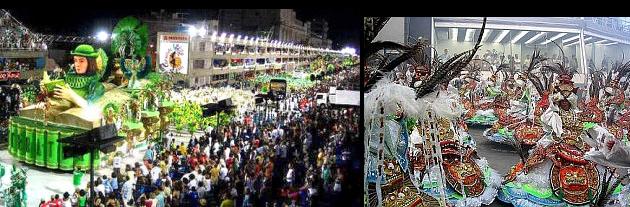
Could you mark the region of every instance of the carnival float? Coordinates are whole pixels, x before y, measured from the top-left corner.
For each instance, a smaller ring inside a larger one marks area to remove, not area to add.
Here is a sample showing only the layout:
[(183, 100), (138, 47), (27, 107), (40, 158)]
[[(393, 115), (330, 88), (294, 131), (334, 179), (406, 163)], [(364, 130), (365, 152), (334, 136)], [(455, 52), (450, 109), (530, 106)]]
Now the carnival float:
[[(80, 44), (70, 53), (74, 61), (65, 71), (65, 76), (49, 77), (46, 71), (40, 85), (40, 94), (28, 95), (29, 99), (18, 115), (10, 118), (9, 152), (17, 160), (42, 167), (67, 171), (75, 169), (84, 170), (89, 166), (89, 153), (76, 157), (66, 157), (63, 152), (68, 149), (66, 144), (61, 144), (60, 140), (106, 124), (116, 124), (120, 136), (126, 137), (127, 148), (137, 147), (139, 143), (149, 137), (158, 138), (158, 132), (165, 130), (169, 123), (169, 115), (175, 106), (169, 99), (168, 89), (173, 84), (168, 74), (160, 74), (153, 72), (150, 59), (146, 52), (148, 37), (147, 25), (132, 17), (127, 17), (120, 20), (112, 32), (111, 55), (107, 54), (103, 48), (95, 48), (91, 45)], [(98, 167), (102, 157), (108, 157), (99, 152), (96, 156), (95, 166)]]

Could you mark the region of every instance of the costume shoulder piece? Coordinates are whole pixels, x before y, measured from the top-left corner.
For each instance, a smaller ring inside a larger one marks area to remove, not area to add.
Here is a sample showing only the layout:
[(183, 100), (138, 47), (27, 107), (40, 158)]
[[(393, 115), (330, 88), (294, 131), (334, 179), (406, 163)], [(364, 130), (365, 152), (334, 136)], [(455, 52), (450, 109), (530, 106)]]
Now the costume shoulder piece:
[(105, 52), (102, 48), (99, 48), (97, 52), (98, 52), (98, 56), (96, 58), (97, 68), (97, 72), (96, 72), (100, 79), (104, 74), (107, 68), (108, 58), (107, 54)]

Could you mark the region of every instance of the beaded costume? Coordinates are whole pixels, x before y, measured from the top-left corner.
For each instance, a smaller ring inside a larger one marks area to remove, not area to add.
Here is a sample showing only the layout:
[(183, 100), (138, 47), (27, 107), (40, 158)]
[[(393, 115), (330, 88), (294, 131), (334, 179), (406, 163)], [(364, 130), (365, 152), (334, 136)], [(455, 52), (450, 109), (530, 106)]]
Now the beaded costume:
[[(426, 42), (420, 41), (411, 47), (389, 42), (379, 42), (371, 43), (371, 36), (367, 35), (367, 77), (364, 85), (367, 90), (365, 97), (365, 143), (366, 149), (365, 196), (366, 203), (371, 206), (436, 206), (455, 205), (478, 206), (491, 203), (495, 198), (500, 180), (495, 171), (489, 168), (486, 161), (477, 157), (474, 148), (474, 144), (466, 132), (464, 123), (460, 118), (463, 111), (458, 104), (459, 98), (454, 90), (435, 89), (448, 85), (449, 81), (458, 76), (462, 70), (471, 60), (478, 48), (485, 25), (485, 19), (480, 36), (474, 49), (458, 54), (444, 62), (429, 57), (424, 51), (428, 46)], [(403, 66), (416, 73), (413, 88), (397, 84), (390, 73), (396, 68), (404, 70)], [(400, 50), (399, 54), (390, 56), (377, 54), (379, 50), (385, 48)], [(367, 23), (373, 24), (383, 21), (376, 18), (366, 18)], [(371, 29), (382, 27), (371, 25)]]
[[(576, 107), (578, 98), (576, 94), (577, 90), (573, 84), (571, 72), (561, 64), (542, 65), (542, 71), (550, 71), (557, 74), (556, 78), (557, 82), (554, 87), (547, 87), (547, 91), (554, 92), (548, 96), (544, 91), (543, 99), (539, 104), (541, 108), (537, 109), (537, 114), (548, 104), (540, 116), (540, 120), (543, 125), (545, 134), (536, 144), (525, 161), (519, 163), (506, 175), (503, 188), (499, 194), (499, 199), (515, 206), (579, 206), (600, 205), (601, 195), (608, 190), (605, 180), (608, 171), (605, 167), (585, 158), (585, 153), (589, 151), (596, 142), (592, 141), (591, 137), (603, 137), (610, 134), (604, 128), (598, 125), (596, 117), (590, 116), (588, 111), (581, 111)], [(544, 85), (537, 79), (531, 79), (538, 91), (544, 90)]]

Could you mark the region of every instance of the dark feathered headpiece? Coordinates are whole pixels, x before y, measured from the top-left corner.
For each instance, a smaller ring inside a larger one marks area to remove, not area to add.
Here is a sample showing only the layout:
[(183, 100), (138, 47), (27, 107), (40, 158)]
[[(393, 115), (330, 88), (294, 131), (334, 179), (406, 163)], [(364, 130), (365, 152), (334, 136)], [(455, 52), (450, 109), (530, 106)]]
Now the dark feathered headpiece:
[(460, 75), (461, 71), (466, 67), (473, 58), (477, 51), (481, 46), (480, 44), (485, 30), (486, 22), (486, 18), (484, 18), (481, 30), (478, 38), (474, 48), (470, 50), (457, 54), (443, 63), (441, 62), (435, 57), (432, 62), (432, 73), (416, 90), (416, 97), (419, 98), (425, 95), (434, 91), (435, 87), (443, 83), (447, 83), (454, 78)]
[[(453, 57), (443, 62), (438, 59), (436, 54), (432, 60), (431, 56), (429, 42), (420, 39), (410, 46), (388, 41), (382, 41), (372, 42), (372, 41), (386, 21), (378, 18), (371, 18), (367, 17), (365, 21), (366, 26), (364, 47), (366, 61), (375, 70), (371, 71), (364, 70), (368, 77), (364, 77), (366, 91), (369, 91), (373, 85), (379, 81), (384, 75), (400, 65), (409, 64), (420, 72), (431, 74), (416, 88), (416, 93), (417, 97), (421, 97), (433, 91), (435, 86), (448, 82), (459, 75), (463, 68), (467, 66), (472, 59), (479, 48), (486, 24), (486, 18), (484, 18), (480, 34), (476, 44), (474, 48), (468, 51), (454, 55)], [(376, 53), (383, 50), (383, 54), (378, 54)]]

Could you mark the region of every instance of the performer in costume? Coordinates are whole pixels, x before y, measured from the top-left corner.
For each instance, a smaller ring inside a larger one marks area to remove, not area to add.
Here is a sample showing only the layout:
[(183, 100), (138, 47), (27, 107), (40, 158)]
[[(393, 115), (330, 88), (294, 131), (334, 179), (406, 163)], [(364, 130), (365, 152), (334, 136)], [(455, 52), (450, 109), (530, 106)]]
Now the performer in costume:
[[(609, 171), (615, 176), (611, 176), (604, 182), (606, 186), (610, 184), (609, 189), (615, 189), (606, 191), (601, 195), (602, 199), (601, 203), (612, 204), (619, 206), (626, 206), (630, 205), (630, 188), (628, 179), (630, 166), (630, 159), (628, 159), (630, 151), (628, 143), (627, 134), (630, 127), (630, 114), (626, 108), (625, 91), (628, 85), (627, 79), (630, 71), (630, 63), (623, 63), (617, 62), (612, 64), (612, 67), (607, 74), (601, 70), (596, 70), (591, 73), (591, 81), (589, 93), (591, 101), (583, 105), (585, 111), (597, 111), (590, 116), (596, 116), (604, 127), (610, 132), (610, 136), (604, 138), (600, 137), (590, 140), (596, 147), (590, 151), (584, 156), (588, 159), (608, 167)], [(620, 82), (624, 76), (626, 81)], [(611, 183), (613, 177), (616, 181)], [(593, 65), (592, 68), (597, 69)]]
[(614, 136), (616, 138), (627, 144), (627, 132), (630, 128), (630, 113), (627, 107), (624, 91), (628, 85), (626, 80), (623, 86), (620, 84), (623, 77), (628, 77), (630, 70), (630, 62), (625, 64), (617, 62), (612, 65), (612, 69), (604, 77), (604, 73), (600, 70), (592, 73), (591, 96), (596, 98), (588, 106), (598, 105), (601, 96), (602, 107), (605, 111), (599, 114), (603, 120), (603, 124)]
[[(496, 69), (489, 79), (493, 84), (489, 86), (486, 90), (488, 93), (493, 95), (492, 107), (494, 112), (498, 119), (492, 126), (492, 127), (485, 130), (483, 134), (491, 141), (502, 143), (509, 143), (513, 135), (513, 129), (508, 128), (513, 122), (513, 118), (509, 112), (510, 106), (510, 98), (509, 96), (514, 94), (512, 85), (514, 87), (513, 78), (513, 74), (507, 71), (507, 65), (503, 64)], [(498, 75), (503, 73), (501, 83), (498, 82)]]
[(418, 149), (424, 151), (424, 157), (433, 159), (425, 160), (426, 170), (423, 177), (416, 181), (421, 183), (422, 190), (438, 198), (445, 197), (448, 203), (457, 206), (475, 206), (488, 205), (493, 202), (501, 182), (501, 178), (496, 171), (490, 168), (487, 161), (476, 154), (475, 145), (467, 132), (466, 125), (460, 118), (464, 110), (458, 103), (460, 99), (454, 88), (446, 85), (449, 83), (443, 83), (436, 92), (431, 93), (419, 99), (419, 105), (428, 107), (423, 117), (427, 117), (419, 120), (416, 129), (419, 135), (417, 139), (412, 135), (412, 140), (418, 140), (418, 144), (414, 143), (414, 146), (423, 146)]
[(564, 64), (555, 63), (543, 67), (543, 71), (549, 71), (557, 73), (555, 87), (550, 88), (553, 93), (549, 97), (549, 106), (540, 116), (544, 127), (545, 135), (537, 143), (525, 162), (518, 163), (506, 176), (503, 188), (499, 194), (499, 199), (515, 206), (564, 206), (568, 205), (581, 206), (595, 205), (600, 200), (599, 196), (603, 189), (602, 185), (603, 175), (606, 168), (584, 158), (584, 154), (590, 150), (591, 146), (587, 142), (589, 137), (601, 137), (609, 135), (606, 129), (596, 124), (584, 124), (595, 121), (592, 117), (586, 116), (576, 108), (577, 102), (576, 88), (574, 87), (572, 79), (572, 71), (564, 66)]
[(411, 114), (417, 113), (419, 105), (415, 104), (413, 89), (392, 82), (380, 81), (370, 93), (366, 94), (366, 127), (367, 143), (368, 148), (370, 156), (366, 159), (366, 171), (370, 206), (425, 206), (438, 205), (437, 201), (430, 196), (417, 190), (411, 179), (414, 170), (422, 167), (415, 164), (417, 159), (407, 157), (409, 150), (409, 137), (407, 121)]
[[(438, 86), (445, 86), (455, 77), (459, 76), (461, 71), (473, 57), (478, 48), (482, 34), (480, 34), (476, 47), (469, 51), (456, 55), (442, 64), (438, 64), (423, 52), (427, 44), (421, 42), (409, 48), (407, 59), (415, 69), (420, 69), (420, 79), (414, 80), (414, 89), (394, 84), (392, 80), (377, 81), (395, 68), (377, 68), (376, 73), (365, 72), (371, 76), (365, 81), (368, 91), (365, 98), (366, 156), (366, 201), (371, 206), (381, 205), (388, 206), (406, 206), (413, 205), (436, 206), (455, 205), (478, 206), (491, 203), (496, 195), (498, 183), (490, 184), (500, 180), (494, 171), (487, 168), (487, 164), (479, 163), (474, 152), (465, 132), (465, 126), (459, 118), (463, 112), (457, 104), (459, 98), (454, 90), (440, 90)], [(439, 111), (449, 111), (451, 107), (459, 108), (450, 117)], [(429, 124), (433, 127), (427, 132), (419, 125)], [(374, 65), (392, 65), (375, 61)], [(433, 197), (429, 196), (424, 192), (433, 193)], [(420, 98), (420, 103), (416, 102), (414, 98)], [(381, 58), (386, 61), (391, 58)], [(413, 130), (411, 137), (408, 133)]]
[[(533, 81), (538, 82), (538, 76), (532, 73), (536, 64), (532, 64), (523, 72), (516, 72), (515, 75), (507, 75), (511, 77), (517, 76), (517, 79), (511, 83), (515, 87), (506, 87), (510, 84), (505, 84), (506, 96), (502, 96), (496, 99), (495, 110), (499, 117), (499, 121), (491, 128), (484, 131), (484, 135), (489, 139), (496, 142), (504, 143), (513, 145), (517, 150), (523, 159), (527, 156), (527, 152), (542, 136), (543, 131), (540, 122), (538, 120), (541, 113), (536, 113), (536, 107), (543, 106), (544, 102), (537, 103), (539, 99), (538, 94), (543, 93), (542, 86), (536, 88), (536, 90), (532, 90)], [(535, 51), (532, 63), (536, 63), (540, 61), (539, 55)], [(507, 97), (510, 93), (512, 97)]]
[[(366, 55), (366, 77), (363, 84), (367, 90), (365, 94), (365, 139), (364, 144), (366, 148), (365, 152), (364, 193), (365, 203), (371, 206), (438, 206), (437, 200), (418, 190), (411, 182), (409, 170), (410, 165), (407, 156), (408, 143), (404, 139), (408, 138), (405, 133), (409, 130), (402, 130), (405, 122), (399, 122), (407, 118), (409, 114), (413, 114), (416, 108), (413, 89), (402, 85), (394, 84), (390, 78), (379, 82), (382, 77), (388, 77), (388, 73), (401, 66), (407, 66), (408, 55), (420, 51), (416, 48), (426, 48), (426, 42), (419, 42), (415, 45), (409, 46), (391, 42), (386, 42), (391, 46), (387, 46), (382, 42), (371, 43), (372, 41), (390, 18), (365, 18), (364, 42), (366, 43), (366, 49), (373, 50)], [(403, 61), (393, 63), (386, 60), (389, 58), (375, 52), (387, 48), (394, 49), (401, 49), (401, 56), (392, 58), (399, 58)], [(380, 97), (387, 94), (386, 98)]]
[(467, 83), (461, 88), (460, 95), (465, 108), (467, 111), (464, 116), (466, 123), (477, 125), (492, 125), (497, 122), (497, 116), (492, 107), (494, 98), (499, 94), (499, 91), (495, 90), (495, 82), (491, 80), (489, 83), (483, 82), (479, 83), (480, 73), (485, 66), (491, 66), (487, 61), (479, 59), (474, 59), (469, 65), (467, 69), (468, 73), (463, 78)]

